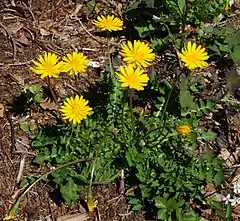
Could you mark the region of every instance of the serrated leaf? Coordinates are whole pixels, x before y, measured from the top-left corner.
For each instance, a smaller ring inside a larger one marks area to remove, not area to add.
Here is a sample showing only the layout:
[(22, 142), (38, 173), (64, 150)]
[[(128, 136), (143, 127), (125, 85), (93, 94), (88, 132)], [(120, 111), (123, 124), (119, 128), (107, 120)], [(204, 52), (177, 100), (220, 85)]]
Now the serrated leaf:
[(180, 104), (182, 108), (189, 108), (193, 110), (196, 110), (197, 106), (197, 104), (193, 101), (194, 97), (192, 96), (188, 90), (183, 89), (183, 91), (181, 88), (180, 95)]
[(127, 203), (134, 205), (138, 204), (139, 202), (139, 200), (135, 198), (133, 198)]
[(167, 208), (167, 203), (165, 199), (161, 197), (156, 197), (155, 200), (155, 205), (156, 207), (161, 209), (162, 208)]
[(167, 219), (168, 212), (167, 209), (160, 209), (158, 212), (157, 217), (158, 219), (166, 221)]
[(178, 221), (182, 221), (183, 213), (183, 212), (182, 208), (177, 208), (176, 211), (176, 216)]
[(174, 199), (172, 198), (168, 200), (167, 203), (167, 209), (171, 212), (175, 211), (177, 209), (178, 205), (177, 201)]
[(142, 205), (138, 204), (136, 205), (134, 205), (132, 209), (134, 211), (138, 211), (142, 209)]
[(72, 200), (74, 200), (78, 199), (78, 187), (74, 182), (72, 178), (69, 178), (66, 185), (61, 185), (60, 187), (60, 191), (64, 200), (65, 200), (68, 205)]

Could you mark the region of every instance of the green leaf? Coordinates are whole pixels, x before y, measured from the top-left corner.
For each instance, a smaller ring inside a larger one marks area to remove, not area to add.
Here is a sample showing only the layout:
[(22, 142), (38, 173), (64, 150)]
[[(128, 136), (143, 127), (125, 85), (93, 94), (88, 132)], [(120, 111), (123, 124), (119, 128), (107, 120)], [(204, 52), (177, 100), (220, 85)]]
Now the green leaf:
[(194, 97), (191, 95), (189, 91), (184, 89), (183, 91), (181, 88), (180, 93), (180, 104), (182, 108), (189, 108), (193, 110), (196, 110), (197, 106), (197, 104), (193, 101)]
[(176, 211), (176, 216), (178, 221), (182, 221), (183, 213), (182, 208), (177, 208)]
[(214, 183), (217, 185), (221, 185), (224, 181), (225, 180), (224, 175), (222, 170), (218, 171), (214, 177)]
[(215, 140), (217, 135), (216, 136), (216, 132), (215, 134), (210, 128), (208, 131), (203, 130), (201, 135), (198, 139), (198, 140), (202, 140), (200, 139), (207, 141), (214, 141)]
[(186, 0), (178, 0), (178, 6), (181, 13), (183, 16), (185, 14), (186, 4)]
[(74, 182), (72, 178), (69, 178), (66, 185), (61, 185), (60, 187), (60, 191), (64, 200), (65, 200), (68, 205), (72, 200), (74, 200), (78, 199), (78, 187)]
[(168, 200), (167, 203), (167, 209), (171, 212), (175, 211), (178, 207), (178, 204), (176, 200), (172, 198)]
[(19, 122), (20, 129), (24, 131), (25, 132), (29, 132), (30, 130), (29, 124), (27, 122), (23, 121)]
[(157, 217), (158, 219), (166, 221), (167, 220), (168, 210), (166, 209), (160, 209), (158, 212)]
[(235, 62), (239, 64), (240, 64), (240, 45), (235, 46), (233, 49), (233, 53), (232, 51), (231, 57), (234, 61)]
[(227, 206), (226, 216), (224, 217), (229, 218), (233, 217), (232, 216), (232, 208), (229, 202)]
[(138, 205), (134, 205), (132, 209), (134, 211), (138, 211), (142, 209), (142, 205), (140, 204), (136, 204)]
[(167, 204), (166, 199), (165, 199), (161, 197), (156, 197), (155, 200), (155, 205), (156, 207), (161, 209), (162, 208), (167, 208)]
[(90, 13), (94, 13), (93, 12), (95, 8), (95, 0), (91, 0), (89, 1), (88, 2), (88, 8), (90, 12)]
[(139, 202), (139, 200), (135, 198), (133, 198), (127, 203), (134, 205), (138, 204)]

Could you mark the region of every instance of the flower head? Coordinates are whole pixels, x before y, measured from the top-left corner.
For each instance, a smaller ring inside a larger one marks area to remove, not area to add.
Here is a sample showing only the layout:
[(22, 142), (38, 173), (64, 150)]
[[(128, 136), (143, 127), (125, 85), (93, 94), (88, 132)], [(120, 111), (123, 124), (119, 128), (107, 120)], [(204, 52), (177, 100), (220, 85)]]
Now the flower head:
[(188, 40), (187, 47), (185, 47), (181, 50), (181, 54), (179, 51), (178, 54), (178, 55), (180, 58), (185, 64), (185, 66), (192, 70), (199, 67), (199, 68), (203, 68), (207, 66), (208, 64), (208, 63), (204, 61), (207, 60), (209, 57), (206, 52), (204, 47), (203, 49), (200, 44), (197, 48), (196, 42), (192, 44), (190, 40), (189, 42)]
[(143, 90), (144, 88), (142, 87), (146, 86), (149, 79), (148, 75), (143, 73), (145, 71), (137, 67), (135, 69), (134, 65), (130, 64), (130, 65), (123, 67), (124, 66), (120, 66), (120, 73), (116, 73), (119, 80), (122, 84), (120, 85), (123, 87), (127, 87), (139, 90)]
[(123, 56), (123, 61), (124, 61), (130, 64), (134, 64), (135, 66), (144, 67), (144, 68), (150, 66), (151, 64), (151, 62), (153, 62), (155, 58), (155, 54), (151, 51), (153, 51), (149, 46), (149, 45), (145, 43), (138, 40), (134, 40), (133, 45), (131, 41), (127, 41), (127, 43), (123, 43), (121, 47), (120, 55)]
[(231, 198), (230, 194), (227, 195), (227, 196), (223, 198), (223, 202), (224, 200), (226, 205), (227, 204), (230, 203), (232, 207), (233, 206), (238, 205), (240, 204), (240, 199), (236, 198), (237, 197)]
[(88, 101), (84, 99), (83, 99), (82, 95), (80, 98), (77, 94), (74, 99), (74, 97), (67, 98), (63, 105), (60, 108), (61, 113), (62, 111), (63, 118), (64, 120), (68, 120), (74, 124), (79, 123), (84, 119), (86, 119), (89, 114), (89, 112), (93, 109), (87, 105), (88, 103)]
[(123, 21), (120, 19), (112, 15), (111, 17), (110, 15), (104, 16), (102, 15), (97, 17), (97, 20), (93, 21), (93, 24), (97, 26), (97, 27), (103, 31), (115, 31), (122, 30), (123, 28)]
[(82, 53), (74, 52), (70, 54), (70, 53), (66, 54), (66, 55), (67, 56), (63, 57), (63, 68), (64, 72), (69, 72), (70, 76), (72, 75), (76, 75), (81, 72), (86, 72), (87, 66), (88, 61), (86, 56)]
[(177, 133), (183, 135), (184, 136), (188, 136), (191, 132), (191, 126), (185, 125), (179, 125), (181, 126), (177, 126), (176, 129)]
[(35, 66), (29, 68), (35, 73), (38, 74), (40, 74), (42, 79), (43, 79), (46, 77), (51, 77), (58, 78), (59, 75), (62, 70), (62, 62), (58, 62), (59, 60), (58, 56), (56, 54), (48, 52), (45, 52), (43, 56), (41, 55), (39, 55), (37, 59), (32, 61)]

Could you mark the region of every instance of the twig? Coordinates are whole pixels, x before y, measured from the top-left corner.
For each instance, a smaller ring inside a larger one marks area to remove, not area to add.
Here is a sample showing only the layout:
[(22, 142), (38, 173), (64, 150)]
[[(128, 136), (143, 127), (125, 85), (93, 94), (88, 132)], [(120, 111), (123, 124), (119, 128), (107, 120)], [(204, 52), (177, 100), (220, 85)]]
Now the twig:
[(14, 152), (15, 148), (15, 140), (16, 142), (15, 137), (14, 126), (13, 125), (10, 114), (6, 111), (6, 116), (9, 122), (10, 126), (11, 140), (12, 148), (12, 152)]
[(132, 211), (129, 212), (125, 214), (117, 214), (122, 217), (126, 217), (132, 214), (134, 212)]
[(0, 26), (5, 30), (12, 44), (13, 48), (13, 59), (15, 62), (16, 58), (16, 54), (17, 48), (16, 47), (16, 43), (11, 33), (7, 27), (2, 24), (2, 22), (0, 22)]
[(36, 156), (36, 153), (27, 151), (23, 151), (19, 150), (17, 151), (13, 152), (17, 154), (19, 153), (20, 154), (26, 154)]
[(240, 102), (236, 100), (226, 99), (221, 99), (220, 101), (225, 103), (226, 102), (232, 102), (232, 103), (240, 105)]
[(80, 50), (85, 51), (91, 51), (95, 52), (99, 51), (99, 49), (85, 48), (80, 48)]
[(98, 221), (101, 221), (101, 217), (99, 209), (98, 209), (96, 206), (95, 211), (97, 218)]
[[(13, 218), (15, 215), (19, 206), (21, 201), (25, 195), (29, 192), (30, 189), (34, 186), (40, 181), (44, 178), (51, 174), (52, 173), (60, 169), (76, 164), (83, 162), (95, 160), (95, 158), (87, 158), (85, 159), (80, 159), (73, 161), (69, 162), (58, 167), (46, 173), (41, 176), (36, 180), (28, 187), (23, 191), (15, 202), (11, 207), (10, 212), (9, 210), (8, 216), (9, 218)], [(8, 219), (6, 218), (5, 218), (6, 220)]]
[(21, 158), (20, 163), (19, 170), (17, 178), (17, 182), (18, 184), (20, 180), (23, 172), (26, 158), (26, 155), (25, 154), (21, 154)]
[(85, 30), (85, 32), (89, 35), (97, 42), (102, 45), (104, 43), (100, 41), (94, 36), (89, 32), (83, 24), (81, 20), (79, 18), (75, 17), (76, 19), (84, 30)]
[(7, 64), (9, 63), (0, 63), (0, 66), (2, 66), (6, 65), (11, 67), (12, 66), (23, 66), (31, 63), (31, 60), (24, 62), (13, 63)]

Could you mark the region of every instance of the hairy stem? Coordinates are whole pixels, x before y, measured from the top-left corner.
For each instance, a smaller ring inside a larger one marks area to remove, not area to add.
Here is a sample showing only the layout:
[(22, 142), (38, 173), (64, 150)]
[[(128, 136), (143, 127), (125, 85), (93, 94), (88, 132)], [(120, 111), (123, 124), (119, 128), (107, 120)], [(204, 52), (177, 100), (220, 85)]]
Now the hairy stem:
[(51, 84), (51, 80), (48, 76), (47, 80), (48, 78), (48, 86), (49, 88), (54, 101), (57, 105), (58, 107), (59, 105), (59, 104), (57, 100), (54, 92)]
[(129, 99), (130, 109), (131, 119), (133, 131), (135, 128), (134, 123), (133, 108), (133, 89), (130, 89), (129, 94)]

